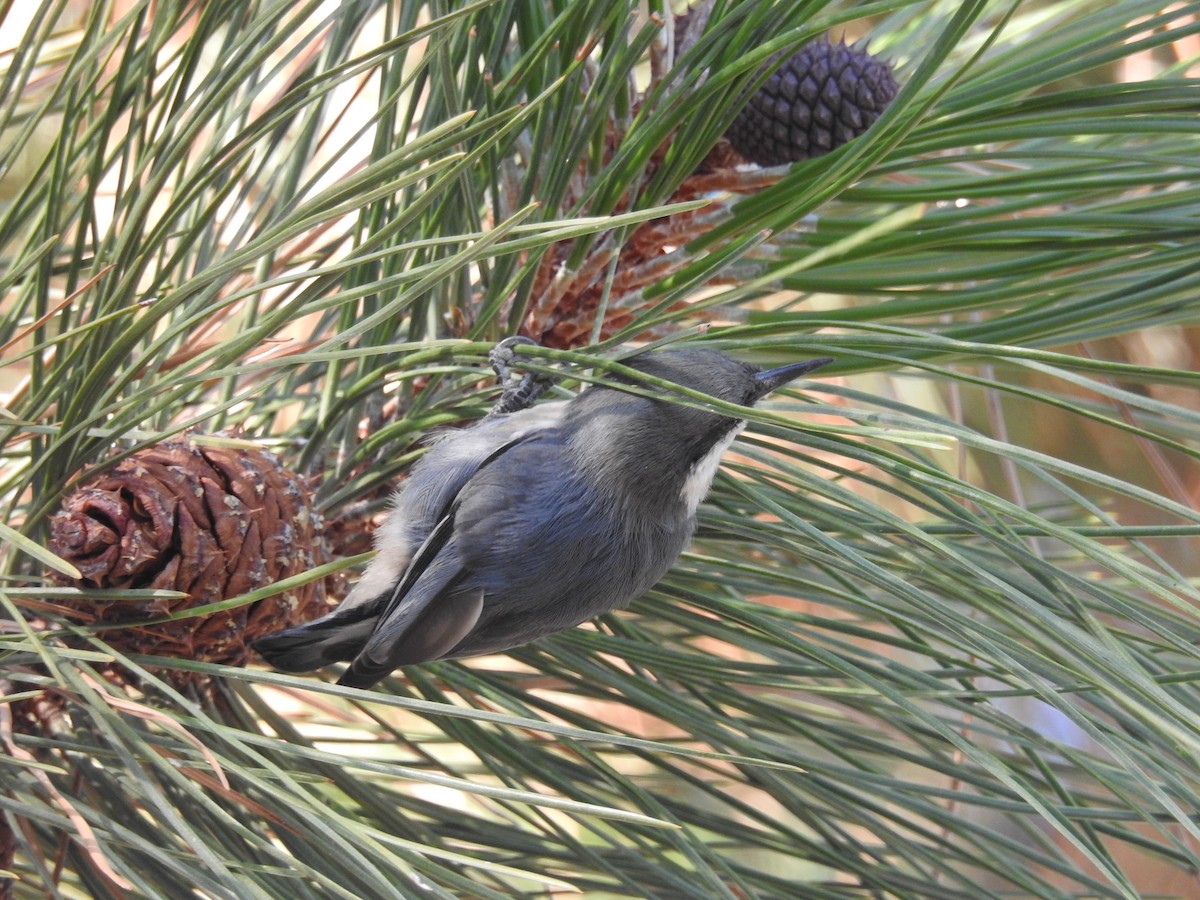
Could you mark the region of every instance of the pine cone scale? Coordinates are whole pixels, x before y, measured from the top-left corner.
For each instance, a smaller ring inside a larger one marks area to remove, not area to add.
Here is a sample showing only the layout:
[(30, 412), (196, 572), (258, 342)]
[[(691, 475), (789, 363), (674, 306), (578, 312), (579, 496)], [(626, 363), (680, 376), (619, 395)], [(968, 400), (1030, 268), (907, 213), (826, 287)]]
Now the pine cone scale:
[(105, 632), (105, 639), (123, 651), (201, 659), (236, 665), (246, 662), (248, 642), (259, 636), (319, 616), (331, 608), (323, 579), (292, 591), (207, 617), (187, 617), (158, 625), (142, 625), (148, 619), (235, 597), (325, 562), (328, 556), (319, 518), (310, 505), (310, 494), (298, 477), (284, 470), (273, 455), (255, 448), (200, 447), (185, 439), (168, 441), (136, 453), (67, 498), (51, 524), (51, 548), (82, 571), (81, 587), (162, 589), (186, 593), (186, 600), (157, 600), (146, 603), (71, 601), (91, 621), (130, 626)]

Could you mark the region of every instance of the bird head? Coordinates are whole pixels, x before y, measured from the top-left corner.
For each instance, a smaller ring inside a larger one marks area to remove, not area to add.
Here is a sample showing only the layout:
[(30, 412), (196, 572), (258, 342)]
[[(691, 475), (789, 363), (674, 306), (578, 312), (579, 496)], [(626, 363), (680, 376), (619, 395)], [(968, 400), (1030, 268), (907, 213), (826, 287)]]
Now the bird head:
[[(623, 384), (639, 384), (636, 378), (614, 375), (605, 383), (584, 391), (574, 403), (570, 415), (577, 458), (605, 484), (616, 486), (618, 492), (654, 509), (669, 509), (679, 498), (692, 513), (708, 487), (722, 454), (745, 423), (741, 417), (670, 401), (633, 394), (622, 389)], [(692, 348), (643, 353), (622, 362), (633, 370), (740, 406), (750, 407), (776, 389), (832, 361), (826, 357), (765, 370), (710, 349)]]

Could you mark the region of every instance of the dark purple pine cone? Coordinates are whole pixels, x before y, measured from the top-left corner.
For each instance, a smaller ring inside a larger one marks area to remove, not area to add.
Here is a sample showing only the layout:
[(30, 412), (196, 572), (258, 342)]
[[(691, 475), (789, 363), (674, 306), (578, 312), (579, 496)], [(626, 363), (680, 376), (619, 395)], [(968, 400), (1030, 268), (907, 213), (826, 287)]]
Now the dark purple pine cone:
[(820, 156), (864, 133), (888, 106), (898, 89), (890, 64), (861, 49), (823, 38), (807, 44), (777, 68), (746, 105), (724, 134), (736, 151), (749, 160), (763, 166), (773, 166)]

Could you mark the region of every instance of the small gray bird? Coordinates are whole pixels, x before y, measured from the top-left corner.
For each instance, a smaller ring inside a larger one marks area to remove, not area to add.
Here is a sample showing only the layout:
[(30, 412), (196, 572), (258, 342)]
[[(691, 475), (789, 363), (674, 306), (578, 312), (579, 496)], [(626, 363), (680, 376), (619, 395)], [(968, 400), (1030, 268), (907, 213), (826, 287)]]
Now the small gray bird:
[[(269, 663), (285, 671), (306, 671), (340, 661), (352, 662), (339, 684), (368, 688), (400, 666), (502, 651), (574, 626), (630, 602), (657, 583), (687, 546), (695, 528), (697, 507), (708, 492), (724, 452), (746, 424), (742, 419), (622, 391), (617, 378), (614, 385), (594, 385), (573, 398), (490, 415), (471, 427), (440, 434), (397, 493), (391, 513), (374, 537), (378, 553), (341, 606), (321, 619), (258, 639), (253, 646)], [(765, 370), (705, 348), (646, 352), (625, 362), (630, 368), (737, 405), (750, 406), (775, 389), (832, 361), (822, 358)]]

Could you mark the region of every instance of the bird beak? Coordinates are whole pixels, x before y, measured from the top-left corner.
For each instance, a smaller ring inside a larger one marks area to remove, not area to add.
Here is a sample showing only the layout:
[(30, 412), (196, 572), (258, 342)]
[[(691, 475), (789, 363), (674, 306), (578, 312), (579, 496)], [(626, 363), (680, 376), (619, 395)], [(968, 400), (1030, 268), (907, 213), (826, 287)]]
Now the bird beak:
[(754, 395), (751, 402), (756, 402), (780, 387), (792, 381), (834, 361), (832, 357), (825, 357), (784, 366), (759, 372), (754, 377), (756, 386)]

